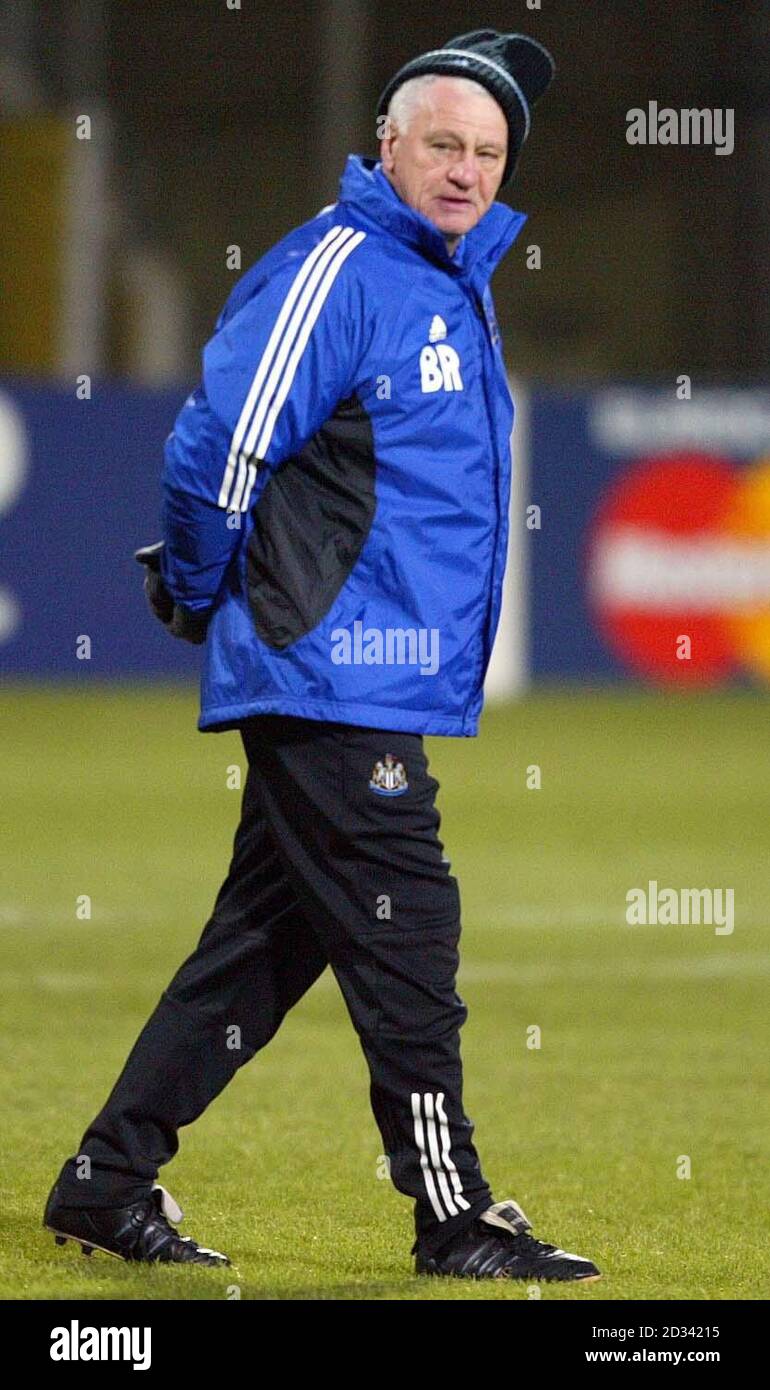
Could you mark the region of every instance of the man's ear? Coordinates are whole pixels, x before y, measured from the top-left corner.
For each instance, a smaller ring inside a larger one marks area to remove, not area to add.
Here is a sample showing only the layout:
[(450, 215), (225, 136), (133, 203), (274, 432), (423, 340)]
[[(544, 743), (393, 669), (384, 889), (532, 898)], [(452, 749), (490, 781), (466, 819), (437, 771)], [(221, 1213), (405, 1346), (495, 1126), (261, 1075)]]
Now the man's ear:
[(398, 139), (398, 133), (397, 128), (388, 117), (386, 125), (386, 132), (383, 136), (380, 143), (380, 157), (383, 167), (386, 171), (391, 172), (394, 166), (395, 160), (394, 156), (395, 152), (394, 147)]

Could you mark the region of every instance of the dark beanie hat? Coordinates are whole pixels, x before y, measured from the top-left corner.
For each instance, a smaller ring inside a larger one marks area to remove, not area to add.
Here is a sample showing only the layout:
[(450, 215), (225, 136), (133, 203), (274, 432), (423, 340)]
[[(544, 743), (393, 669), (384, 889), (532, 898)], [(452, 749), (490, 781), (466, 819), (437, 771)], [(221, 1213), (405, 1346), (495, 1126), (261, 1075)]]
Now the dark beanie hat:
[(555, 63), (547, 49), (537, 41), (521, 34), (501, 34), (491, 29), (481, 29), (452, 38), (442, 48), (430, 51), (412, 60), (400, 69), (383, 90), (378, 103), (378, 117), (386, 114), (392, 96), (405, 81), (428, 73), (473, 79), (484, 87), (503, 109), (508, 125), (508, 149), (502, 184), (508, 183), (513, 175), (520, 150), (530, 131), (532, 105), (547, 90), (555, 73)]

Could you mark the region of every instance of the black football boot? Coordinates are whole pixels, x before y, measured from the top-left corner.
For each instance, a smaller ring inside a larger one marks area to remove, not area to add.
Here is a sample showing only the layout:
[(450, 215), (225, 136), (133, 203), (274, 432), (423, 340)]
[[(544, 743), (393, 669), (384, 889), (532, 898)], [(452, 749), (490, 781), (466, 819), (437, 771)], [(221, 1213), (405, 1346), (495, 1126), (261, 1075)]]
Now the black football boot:
[(47, 1202), (43, 1219), (43, 1226), (54, 1234), (57, 1245), (64, 1245), (69, 1238), (79, 1243), (84, 1254), (89, 1255), (97, 1249), (127, 1261), (196, 1263), (208, 1265), (225, 1266), (231, 1263), (228, 1257), (216, 1251), (200, 1246), (190, 1236), (180, 1236), (168, 1221), (181, 1222), (184, 1213), (168, 1192), (159, 1184), (155, 1184), (146, 1197), (123, 1207), (109, 1208), (90, 1208), (68, 1207), (59, 1199), (58, 1184), (54, 1184)]
[(414, 1248), (416, 1273), (478, 1279), (483, 1278), (559, 1281), (573, 1280), (594, 1281), (601, 1277), (600, 1272), (591, 1261), (535, 1239), (530, 1235), (531, 1227), (521, 1207), (511, 1199), (493, 1205), (433, 1255), (422, 1254), (417, 1243)]

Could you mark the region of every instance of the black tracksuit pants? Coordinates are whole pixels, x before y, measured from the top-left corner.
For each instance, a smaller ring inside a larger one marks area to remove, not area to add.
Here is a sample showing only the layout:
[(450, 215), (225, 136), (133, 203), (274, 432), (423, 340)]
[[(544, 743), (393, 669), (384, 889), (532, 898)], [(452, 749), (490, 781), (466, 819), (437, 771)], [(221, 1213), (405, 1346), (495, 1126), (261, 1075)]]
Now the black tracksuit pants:
[[(136, 1042), (106, 1104), (85, 1133), (78, 1154), (90, 1157), (90, 1179), (76, 1178), (76, 1155), (66, 1161), (61, 1180), (67, 1199), (82, 1206), (115, 1205), (141, 1197), (178, 1149), (178, 1129), (195, 1121), (241, 1066), (271, 1039), (287, 1013), (329, 964), (335, 974), (370, 1068), (371, 1102), (395, 1187), (415, 1200), (415, 1233), (425, 1251), (433, 1252), (493, 1202), (472, 1141), (473, 1126), (463, 1111), (459, 1031), (468, 1013), (455, 988), (460, 928), (459, 893), (438, 837), (437, 782), (429, 772), (421, 736), (268, 714), (244, 721), (241, 731), (249, 767), (231, 866), (198, 945), (174, 976)], [(406, 789), (390, 771), (377, 790), (370, 785), (374, 767), (389, 755), (404, 767)]]

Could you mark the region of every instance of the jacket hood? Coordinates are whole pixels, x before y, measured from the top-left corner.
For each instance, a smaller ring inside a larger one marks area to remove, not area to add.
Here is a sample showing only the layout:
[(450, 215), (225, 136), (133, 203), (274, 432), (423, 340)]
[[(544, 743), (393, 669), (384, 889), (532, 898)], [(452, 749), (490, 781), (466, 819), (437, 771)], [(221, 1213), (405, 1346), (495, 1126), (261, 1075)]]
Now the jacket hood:
[(354, 154), (349, 156), (340, 182), (340, 200), (353, 209), (361, 220), (386, 231), (419, 250), (426, 257), (438, 263), (451, 274), (474, 281), (478, 285), (486, 283), (499, 262), (513, 243), (527, 219), (527, 214), (515, 211), (495, 201), (475, 226), (461, 238), (453, 256), (449, 254), (443, 235), (429, 219), (403, 201), (383, 172), (380, 161)]

